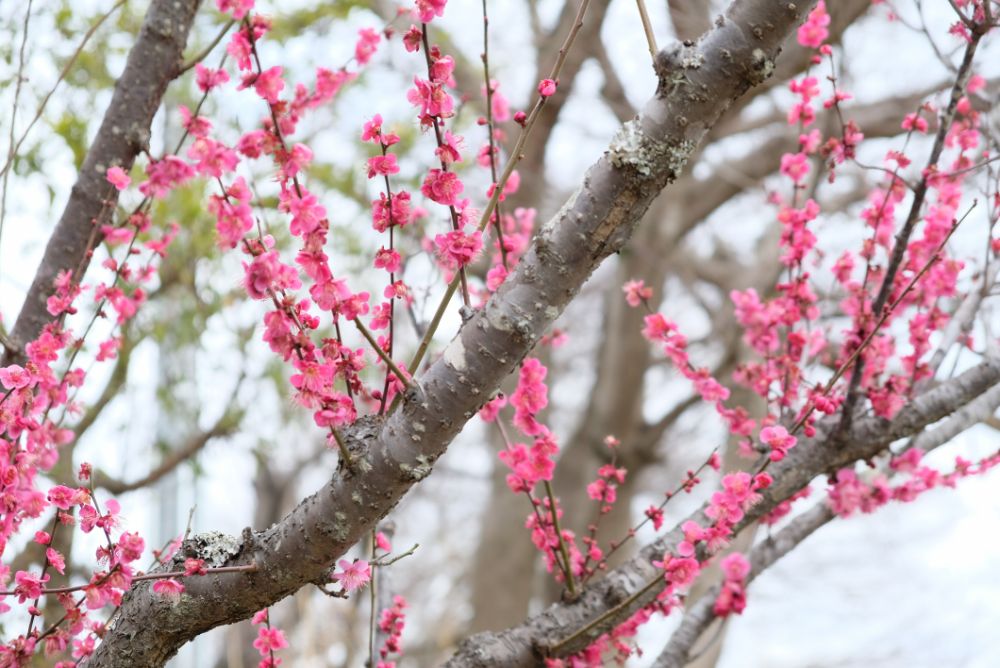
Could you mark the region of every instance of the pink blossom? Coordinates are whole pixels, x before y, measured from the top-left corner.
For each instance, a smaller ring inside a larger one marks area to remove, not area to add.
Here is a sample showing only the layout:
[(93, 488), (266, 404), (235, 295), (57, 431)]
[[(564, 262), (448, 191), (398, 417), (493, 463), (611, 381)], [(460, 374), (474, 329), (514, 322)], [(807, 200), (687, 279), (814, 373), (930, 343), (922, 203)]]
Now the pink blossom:
[(829, 14), (827, 13), (824, 0), (820, 0), (816, 7), (811, 11), (805, 22), (798, 30), (797, 37), (799, 43), (803, 46), (818, 49), (828, 37), (828, 27), (831, 20)]
[(720, 566), (724, 574), (725, 579), (730, 580), (743, 580), (749, 575), (750, 569), (750, 564), (745, 555), (737, 552), (733, 552), (725, 557), (720, 561)]
[[(491, 81), (492, 91), (492, 95), (491, 99), (492, 103), (491, 109), (494, 123), (502, 123), (511, 119), (510, 105), (506, 97), (499, 90), (500, 84), (496, 81)], [(483, 92), (485, 97), (485, 85)]]
[(284, 159), (281, 166), (281, 175), (286, 179), (292, 179), (302, 170), (306, 168), (312, 161), (313, 157), (313, 152), (309, 147), (301, 143), (296, 143), (288, 153), (282, 156)]
[(154, 592), (173, 602), (179, 601), (182, 593), (185, 589), (184, 585), (177, 580), (172, 578), (158, 580), (154, 583), (152, 588)]
[(690, 520), (683, 523), (681, 527), (684, 535), (684, 540), (679, 543), (677, 549), (678, 555), (684, 557), (690, 557), (695, 555), (697, 544), (706, 538), (706, 533), (702, 527), (693, 521)]
[(630, 280), (624, 284), (622, 289), (626, 296), (626, 300), (629, 305), (633, 307), (638, 307), (644, 301), (651, 299), (653, 294), (652, 288), (645, 286), (644, 280)]
[(376, 231), (383, 232), (389, 228), (390, 224), (403, 226), (411, 222), (413, 217), (411, 209), (411, 194), (403, 190), (392, 195), (391, 208), (389, 204), (389, 199), (385, 193), (380, 193), (380, 199), (372, 202), (372, 214), (373, 226)]
[(95, 648), (95, 637), (92, 635), (88, 635), (82, 639), (77, 639), (73, 641), (73, 646), (72, 657), (78, 659), (82, 659), (91, 656)]
[(428, 23), (432, 21), (436, 15), (438, 17), (443, 16), (447, 0), (416, 0), (415, 11), (419, 20), (423, 23)]
[(537, 89), (541, 97), (545, 98), (553, 95), (557, 89), (557, 82), (551, 79), (543, 79), (538, 85)]
[(350, 592), (358, 589), (362, 587), (370, 580), (371, 574), (370, 568), (368, 562), (364, 560), (355, 560), (353, 563), (341, 558), (338, 562), (340, 570), (332, 575), (333, 580), (339, 582), (345, 591)]
[(0, 369), (0, 382), (7, 390), (18, 390), (29, 386), (32, 380), (30, 374), (21, 366), (14, 364)]
[(285, 83), (282, 77), (283, 71), (283, 67), (279, 66), (274, 66), (260, 73), (252, 82), (258, 95), (272, 105), (278, 102), (279, 96), (285, 85)]
[(289, 213), (292, 217), (289, 226), (289, 230), (294, 236), (306, 237), (325, 225), (326, 209), (319, 204), (316, 196), (304, 188), (283, 189), (279, 196), (279, 209)]
[(363, 129), (361, 137), (362, 141), (368, 142), (379, 143), (379, 139), (381, 135), (381, 128), (383, 121), (381, 114), (375, 114), (370, 121), (366, 121), (363, 125)]
[(324, 428), (345, 426), (354, 422), (357, 416), (353, 401), (345, 394), (336, 392), (326, 396), (320, 409), (314, 413), (314, 420), (319, 427)]
[(661, 565), (664, 570), (664, 577), (671, 587), (685, 587), (692, 583), (699, 572), (701, 567), (698, 561), (689, 557), (676, 557), (667, 552), (664, 556), (663, 561)]
[(265, 626), (261, 626), (258, 630), (257, 638), (252, 643), (254, 648), (263, 656), (267, 656), (273, 652), (286, 648), (288, 645), (287, 641), (282, 630)]
[(434, 168), (429, 171), (421, 187), (421, 192), (427, 197), (433, 201), (446, 206), (453, 206), (458, 204), (458, 198), (464, 189), (464, 185), (456, 173)]
[(502, 394), (498, 394), (496, 397), (486, 403), (479, 411), (480, 418), (486, 422), (491, 422), (495, 420), (500, 410), (507, 405), (507, 398)]
[(68, 510), (73, 506), (85, 503), (89, 500), (89, 492), (83, 488), (73, 489), (60, 485), (58, 485), (49, 490), (47, 497), (48, 501), (62, 510)]
[(168, 155), (160, 160), (151, 161), (146, 168), (148, 180), (139, 185), (139, 189), (142, 194), (156, 198), (163, 198), (172, 190), (189, 180), (195, 175), (195, 170), (185, 162), (176, 156)]
[(797, 441), (796, 437), (789, 434), (783, 426), (778, 425), (763, 428), (760, 433), (761, 441), (771, 447), (770, 459), (773, 461), (781, 461), (787, 453), (788, 449), (793, 448)]
[(398, 252), (394, 250), (387, 249), (383, 247), (376, 252), (374, 263), (375, 268), (382, 268), (391, 273), (395, 273), (399, 271), (401, 264), (401, 258)]
[(244, 279), (244, 285), (250, 297), (254, 299), (264, 299), (268, 297), (271, 290), (298, 289), (301, 285), (297, 273), (293, 268), (282, 263), (277, 252), (272, 250), (258, 255), (249, 263), (243, 263), (245, 272)]
[(528, 358), (522, 364), (517, 388), (510, 397), (510, 403), (515, 409), (514, 424), (526, 434), (533, 436), (541, 433), (545, 429), (535, 421), (535, 415), (547, 406), (548, 402), (547, 393), (547, 388), (544, 382), (547, 372), (546, 368), (537, 358)]
[(451, 164), (462, 160), (460, 150), (463, 138), (453, 134), (449, 131), (445, 131), (442, 144), (434, 152), (444, 164)]
[(454, 59), (450, 56), (441, 56), (434, 58), (432, 49), (432, 60), (429, 71), (429, 75), (431, 83), (442, 85), (453, 84), (452, 75), (455, 66)]
[(195, 65), (196, 81), (198, 87), (202, 92), (207, 92), (216, 87), (229, 81), (231, 79), (225, 69), (215, 69), (209, 68), (200, 63)]
[(417, 25), (411, 25), (404, 35), (403, 38), (404, 47), (409, 52), (418, 52), (422, 41), (422, 31)]
[(239, 161), (235, 153), (230, 149), (221, 143), (205, 137), (197, 137), (187, 151), (188, 157), (195, 161), (195, 171), (204, 176), (220, 177), (224, 173), (234, 171)]
[(355, 47), (355, 58), (360, 66), (368, 63), (373, 55), (376, 51), (381, 38), (380, 34), (371, 28), (364, 28), (358, 31), (359, 37)]
[(801, 152), (794, 154), (787, 153), (782, 156), (780, 168), (781, 173), (789, 177), (797, 184), (801, 183), (809, 172), (808, 156)]
[(460, 230), (454, 230), (445, 234), (440, 234), (436, 236), (434, 241), (439, 255), (446, 266), (453, 269), (467, 265), (477, 256), (482, 247), (481, 234), (477, 231), (468, 234)]
[(61, 574), (65, 574), (65, 560), (62, 554), (53, 548), (46, 548), (46, 559), (51, 566)]
[(22, 603), (28, 599), (36, 599), (40, 597), (42, 593), (42, 586), (49, 580), (49, 576), (34, 575), (25, 571), (18, 571), (15, 575), (15, 581), (16, 585), (14, 591), (18, 598), (18, 602)]
[(429, 125), (431, 117), (447, 118), (453, 115), (454, 103), (452, 97), (446, 92), (441, 84), (436, 84), (415, 76), (414, 81), (414, 87), (407, 91), (407, 98), (410, 103), (420, 108), (421, 121)]
[(121, 167), (114, 166), (109, 168), (106, 173), (106, 178), (116, 189), (120, 191), (124, 190), (132, 183), (130, 178)]
[(396, 156), (390, 152), (390, 154), (374, 156), (368, 159), (367, 175), (369, 179), (379, 176), (395, 174), (399, 172)]
[(255, 3), (254, 0), (216, 0), (216, 4), (220, 12), (231, 14), (234, 19), (239, 20), (243, 18), (249, 11), (253, 9)]
[(655, 506), (650, 506), (643, 512), (652, 522), (654, 529), (658, 531), (662, 528), (664, 520), (664, 514), (663, 510)]
[(509, 448), (498, 453), (499, 458), (511, 471), (506, 480), (509, 488), (514, 492), (530, 491), (538, 481), (551, 481), (555, 467), (555, 463), (551, 457), (551, 448), (543, 446), (549, 441), (539, 440), (530, 448), (523, 443), (515, 443)]
[(251, 158), (258, 158), (265, 153), (271, 152), (272, 148), (271, 144), (273, 140), (271, 135), (263, 130), (255, 130), (247, 133), (241, 137), (236, 146), (239, 153)]
[(204, 559), (186, 558), (184, 564), (185, 576), (203, 575), (207, 572)]

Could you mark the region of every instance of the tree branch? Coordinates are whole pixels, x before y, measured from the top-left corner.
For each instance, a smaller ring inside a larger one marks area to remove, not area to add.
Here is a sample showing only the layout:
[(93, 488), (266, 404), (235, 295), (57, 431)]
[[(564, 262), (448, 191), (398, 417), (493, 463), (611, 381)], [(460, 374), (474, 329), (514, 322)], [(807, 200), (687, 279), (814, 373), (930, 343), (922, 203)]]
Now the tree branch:
[(782, 41), (813, 3), (787, 3), (770, 0), (737, 0), (700, 45), (661, 53), (657, 60), (658, 90), (641, 115), (621, 128), (604, 156), (589, 169), (580, 188), (556, 216), (542, 227), (522, 261), (486, 305), (468, 320), (440, 358), (415, 380), (400, 408), (386, 418), (365, 417), (345, 431), (345, 439), (355, 455), (355, 470), (342, 470), (273, 528), (248, 534), (246, 539), (200, 537), (187, 543), (182, 557), (204, 555), (210, 548), (223, 548), (228, 556), (212, 566), (258, 563), (258, 571), (190, 579), (178, 605), (152, 593), (149, 584), (139, 584), (124, 598), (121, 613), (88, 663), (92, 666), (160, 666), (187, 641), (213, 627), (246, 618), (328, 572), (329, 566), (387, 514), (412, 486), (427, 476), (449, 443), (553, 323), (592, 272), (608, 256), (621, 248), (659, 190), (675, 179), (700, 140), (737, 97), (769, 76)]
[(118, 192), (106, 179), (106, 169), (116, 165), (128, 171), (138, 153), (148, 145), (151, 123), (168, 84), (179, 72), (188, 34), (200, 0), (154, 0), (150, 5), (138, 38), (131, 51), (99, 130), (88, 151), (63, 213), (46, 247), (44, 255), (10, 336), (11, 346), (6, 348), (0, 366), (24, 362), (24, 345), (36, 339), (45, 325), (56, 319), (47, 312), (46, 301), (53, 291), (53, 281), (61, 271), (72, 271), (74, 280), (79, 281), (85, 273), (92, 251), (101, 240), (100, 226), (108, 222), (117, 202)]
[[(793, 520), (776, 534), (755, 546), (751, 553), (751, 571), (747, 579), (747, 585), (764, 571), (813, 533), (835, 517), (824, 500)], [(654, 668), (681, 668), (690, 661), (689, 657), (694, 644), (699, 637), (703, 637), (715, 617), (713, 610), (714, 602), (720, 589), (716, 585), (712, 590), (685, 612), (684, 619), (655, 663)], [(989, 419), (1000, 404), (1000, 383), (956, 411), (938, 427), (921, 433), (914, 438), (911, 446), (930, 451), (945, 444), (964, 431), (979, 423)]]
[[(665, 585), (662, 570), (651, 564), (668, 552), (675, 552), (684, 534), (676, 527), (663, 537), (644, 547), (636, 557), (610, 572), (606, 578), (583, 590), (576, 602), (555, 604), (519, 626), (497, 633), (482, 633), (465, 640), (447, 666), (531, 666), (558, 646), (560, 657), (575, 653), (652, 601)], [(971, 402), (1000, 382), (1000, 360), (990, 359), (914, 399), (891, 422), (874, 416), (854, 421), (848, 440), (832, 442), (829, 437), (837, 430), (838, 417), (834, 415), (820, 423), (815, 438), (803, 440), (785, 459), (770, 469), (775, 481), (764, 493), (762, 501), (750, 509), (733, 530), (738, 533), (820, 475), (835, 471), (851, 463), (873, 457), (896, 440), (913, 435)], [(705, 527), (712, 522), (701, 509), (681, 521), (692, 520)], [(563, 642), (575, 629), (593, 626), (571, 642)], [(601, 624), (591, 623), (601, 617)]]
[[(747, 585), (768, 568), (793, 549), (814, 532), (836, 517), (825, 502), (820, 502), (808, 511), (797, 517), (773, 536), (766, 539), (753, 548), (750, 556), (751, 570), (746, 581)], [(716, 619), (713, 608), (720, 589), (717, 584), (700, 599), (685, 613), (683, 621), (653, 665), (654, 668), (683, 668), (690, 660), (691, 649), (698, 638), (703, 636), (709, 625)]]

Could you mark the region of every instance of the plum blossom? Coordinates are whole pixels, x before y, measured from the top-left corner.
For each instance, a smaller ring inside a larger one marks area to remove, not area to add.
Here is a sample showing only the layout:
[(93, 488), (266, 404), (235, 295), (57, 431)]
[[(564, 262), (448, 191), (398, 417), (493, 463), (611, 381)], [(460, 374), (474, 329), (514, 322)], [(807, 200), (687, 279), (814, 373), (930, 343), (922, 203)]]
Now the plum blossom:
[(626, 300), (629, 305), (633, 307), (638, 307), (644, 301), (651, 299), (653, 295), (653, 291), (651, 287), (646, 286), (643, 280), (630, 280), (624, 284), (622, 289), (626, 296)]
[(338, 565), (340, 570), (332, 575), (333, 580), (339, 582), (345, 591), (349, 592), (354, 591), (364, 586), (371, 579), (371, 574), (369, 563), (364, 560), (356, 560), (352, 563), (344, 559), (340, 559)]
[(429, 171), (421, 187), (421, 192), (434, 202), (447, 206), (454, 206), (458, 204), (458, 198), (464, 189), (464, 185), (456, 173), (434, 168)]
[(154, 592), (173, 602), (179, 601), (182, 594), (185, 589), (184, 585), (175, 579), (170, 578), (158, 580), (154, 583), (152, 588)]
[(820, 48), (829, 35), (828, 28), (831, 21), (830, 15), (826, 12), (825, 1), (821, 0), (810, 13), (803, 25), (799, 27), (797, 34), (798, 42), (803, 46), (816, 49)]
[(124, 190), (132, 183), (130, 178), (120, 166), (109, 167), (106, 173), (106, 178), (116, 189), (120, 191)]
[(358, 31), (359, 38), (355, 47), (355, 58), (360, 66), (368, 63), (373, 55), (376, 51), (381, 38), (380, 34), (371, 28), (364, 28)]
[(234, 19), (239, 20), (243, 18), (254, 6), (256, 0), (216, 0), (216, 5), (220, 12), (231, 14)]
[(199, 89), (204, 92), (208, 92), (214, 88), (231, 80), (225, 69), (214, 69), (207, 67), (200, 63), (195, 65), (196, 82)]

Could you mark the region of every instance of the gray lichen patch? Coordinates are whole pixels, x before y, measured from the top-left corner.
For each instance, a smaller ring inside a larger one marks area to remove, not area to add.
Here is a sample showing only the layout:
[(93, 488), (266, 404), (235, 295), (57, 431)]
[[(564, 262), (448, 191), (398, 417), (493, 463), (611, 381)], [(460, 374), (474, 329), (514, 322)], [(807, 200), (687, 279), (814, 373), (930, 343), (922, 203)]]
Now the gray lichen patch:
[(225, 564), (240, 552), (243, 543), (239, 538), (216, 531), (212, 531), (195, 535), (190, 540), (195, 546), (197, 552), (210, 566), (217, 567)]
[(659, 141), (649, 136), (643, 131), (639, 120), (635, 119), (627, 122), (620, 128), (609, 145), (608, 156), (614, 166), (620, 168), (630, 168), (646, 179), (667, 169), (674, 179), (683, 168), (695, 146), (694, 142), (683, 140), (675, 144)]
[(751, 54), (751, 84), (758, 85), (766, 80), (773, 74), (775, 67), (774, 60), (768, 57), (766, 53), (760, 48), (755, 48)]
[(704, 64), (705, 58), (703, 54), (700, 50), (690, 48), (686, 48), (681, 52), (680, 63), (681, 67), (688, 69), (698, 69)]
[(400, 469), (403, 474), (415, 481), (419, 481), (425, 478), (431, 473), (433, 465), (433, 460), (429, 457), (425, 455), (420, 455), (416, 458), (417, 464), (413, 465), (404, 463), (400, 464)]

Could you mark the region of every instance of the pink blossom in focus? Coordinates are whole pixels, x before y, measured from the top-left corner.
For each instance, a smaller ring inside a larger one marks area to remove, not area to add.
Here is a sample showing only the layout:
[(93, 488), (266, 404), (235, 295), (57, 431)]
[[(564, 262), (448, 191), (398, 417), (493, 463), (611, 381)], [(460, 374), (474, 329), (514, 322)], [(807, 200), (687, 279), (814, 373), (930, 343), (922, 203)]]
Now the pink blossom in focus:
[(352, 563), (344, 559), (340, 559), (338, 565), (340, 570), (332, 575), (333, 580), (339, 582), (345, 591), (350, 592), (358, 589), (362, 587), (370, 580), (371, 574), (370, 568), (368, 562), (364, 560), (357, 560)]
[(154, 584), (152, 588), (154, 592), (174, 602), (179, 601), (182, 593), (185, 589), (183, 584), (173, 578), (157, 580)]
[(130, 184), (131, 180), (121, 167), (116, 166), (108, 168), (106, 175), (107, 180), (119, 191), (125, 190)]

